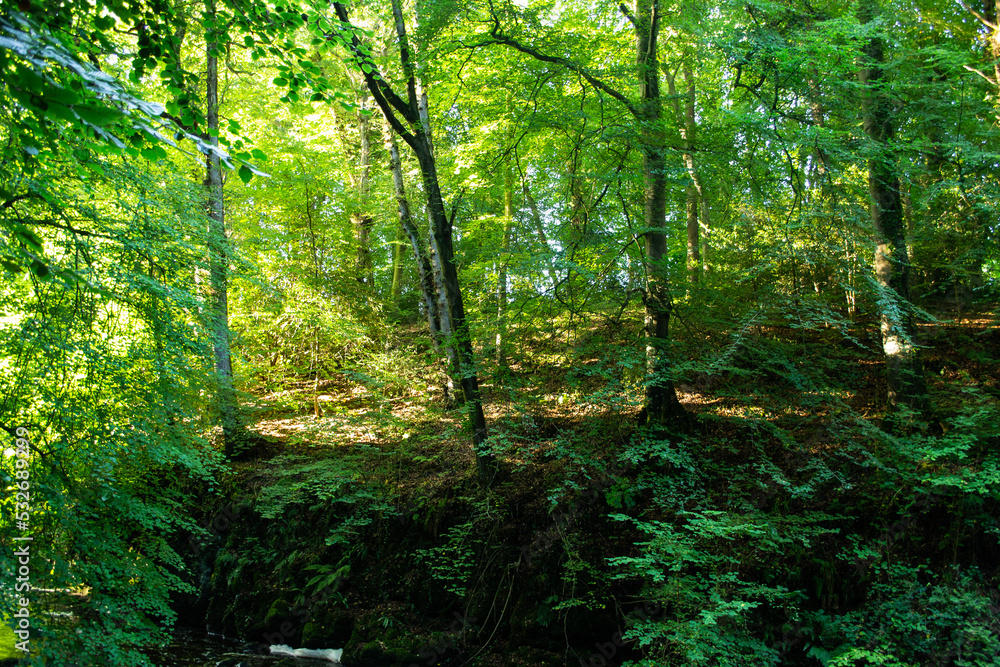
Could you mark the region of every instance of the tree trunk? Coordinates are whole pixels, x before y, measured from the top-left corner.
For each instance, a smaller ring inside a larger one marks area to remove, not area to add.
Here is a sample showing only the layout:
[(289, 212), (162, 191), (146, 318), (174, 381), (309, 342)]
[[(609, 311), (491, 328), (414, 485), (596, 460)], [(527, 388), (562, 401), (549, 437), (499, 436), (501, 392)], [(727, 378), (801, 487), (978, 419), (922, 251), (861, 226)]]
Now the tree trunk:
[[(354, 35), (351, 45), (355, 55), (365, 61), (364, 76), (369, 89), (393, 130), (409, 145), (417, 158), (427, 199), (427, 210), (436, 262), (440, 270), (440, 284), (445, 307), (440, 313), (443, 326), (446, 315), (451, 324), (451, 335), (446, 338), (445, 345), (453, 354), (468, 408), (479, 481), (482, 486), (489, 486), (495, 476), (495, 461), (487, 446), (488, 432), (479, 388), (470, 328), (466, 317), (454, 257), (451, 220), (447, 217), (439, 184), (426, 110), (426, 98), (417, 92), (417, 81), (399, 0), (392, 0), (392, 10), (397, 34), (403, 74), (407, 81), (407, 100), (403, 100), (392, 90), (359, 40)], [(342, 22), (349, 25), (349, 15), (341, 3), (334, 3), (335, 11)], [(409, 129), (398, 119), (397, 112), (403, 116)]]
[[(710, 208), (706, 189), (701, 178), (694, 155), (697, 129), (695, 108), (696, 98), (696, 81), (689, 61), (685, 61), (684, 68), (684, 74), (687, 87), (687, 102), (685, 116), (686, 141), (689, 149), (685, 158), (685, 164), (696, 193), (698, 205), (695, 237), (700, 236), (700, 254), (695, 252), (695, 261), (698, 266), (698, 276), (699, 281), (702, 273), (709, 272), (709, 244), (711, 225)], [(691, 237), (689, 231), (689, 243)]]
[(580, 174), (582, 159), (581, 146), (583, 138), (582, 134), (578, 137), (571, 154), (566, 164), (570, 197), (570, 224), (574, 233), (572, 241), (577, 242), (582, 240), (586, 234), (589, 219), (587, 201), (583, 191), (583, 179)]
[[(920, 411), (927, 410), (928, 401), (921, 356), (915, 341), (915, 329), (909, 290), (909, 266), (899, 180), (896, 170), (892, 141), (894, 132), (891, 103), (886, 94), (882, 68), (885, 58), (883, 38), (875, 36), (862, 48), (866, 62), (858, 77), (863, 88), (862, 109), (864, 130), (874, 143), (877, 154), (868, 161), (871, 218), (876, 242), (875, 271), (881, 291), (881, 332), (886, 365), (888, 390), (887, 405), (890, 413), (903, 406)], [(878, 15), (877, 0), (863, 0), (858, 9), (859, 23), (866, 24)]]
[(695, 284), (700, 282), (703, 271), (707, 272), (707, 260), (709, 247), (708, 236), (710, 227), (709, 218), (709, 210), (704, 188), (698, 172), (694, 154), (697, 130), (696, 117), (696, 84), (690, 63), (686, 59), (683, 66), (686, 89), (683, 116), (676, 88), (674, 75), (667, 74), (668, 91), (685, 145), (685, 151), (683, 157), (690, 181), (686, 188), (687, 254), (687, 265), (689, 282)]
[(550, 257), (548, 256), (551, 251), (545, 231), (544, 226), (537, 203), (531, 194), (527, 180), (522, 173), (522, 188), (525, 199), (531, 213), (531, 217), (539, 242), (542, 252), (546, 254), (545, 271), (553, 287), (557, 284), (557, 274)]
[[(434, 293), (436, 297), (436, 309), (439, 320), (439, 328), (442, 347), (448, 360), (448, 382), (446, 386), (445, 398), (449, 406), (462, 403), (466, 399), (464, 392), (458, 392), (456, 388), (461, 386), (461, 362), (455, 343), (455, 329), (453, 323), (453, 312), (449, 302), (443, 263), (441, 259), (442, 253), (438, 245), (438, 238), (434, 232), (434, 221), (430, 219), (429, 232), (429, 254), (431, 270), (431, 278), (434, 284)], [(431, 217), (430, 209), (427, 216)]]
[(647, 366), (646, 370), (645, 405), (641, 418), (657, 425), (677, 425), (686, 420), (686, 413), (678, 401), (672, 375), (669, 346), (669, 322), (672, 310), (668, 271), (664, 258), (666, 251), (665, 218), (666, 208), (666, 182), (663, 132), (661, 128), (662, 102), (659, 91), (657, 52), (659, 13), (659, 0), (637, 0), (634, 20), (640, 93), (639, 117), (643, 165), (646, 232), (645, 236), (646, 290), (644, 297)]
[(687, 256), (688, 279), (691, 284), (699, 284), (701, 276), (701, 265), (698, 204), (698, 197), (697, 190), (693, 183), (689, 183), (686, 188)]
[[(400, 156), (394, 134), (389, 130), (386, 134), (385, 142), (390, 156), (390, 162), (401, 228), (409, 239), (416, 263), (425, 312), (433, 345), (436, 351), (441, 351), (444, 340), (437, 283), (432, 263), (412, 218), (403, 180)], [(448, 370), (446, 374), (445, 400), (452, 403), (459, 383), (452, 375), (453, 364), (449, 357)]]
[(371, 287), (374, 281), (373, 274), (373, 265), (370, 248), (370, 236), (375, 222), (370, 216), (359, 213), (354, 213), (351, 218), (357, 252), (354, 270), (356, 280), (360, 283)]
[[(231, 458), (237, 453), (235, 449), (238, 427), (238, 418), (232, 374), (228, 320), (228, 267), (230, 251), (225, 228), (222, 168), (218, 153), (212, 152), (206, 158), (206, 177), (205, 182), (208, 219), (208, 245), (210, 260), (211, 303), (209, 311), (218, 386), (216, 405), (223, 433), (224, 452), (227, 458)], [(219, 111), (218, 88), (218, 54), (220, 47), (214, 34), (210, 33), (207, 41), (206, 118), (209, 144), (218, 147)], [(206, 11), (209, 16), (215, 16), (215, 0), (206, 0)]]
[(513, 218), (513, 174), (509, 160), (506, 160), (504, 168), (504, 182), (503, 189), (504, 211), (504, 224), (498, 273), (497, 297), (498, 301), (497, 312), (498, 316), (496, 342), (496, 362), (499, 368), (505, 367), (506, 361), (504, 346), (506, 342), (506, 336), (508, 289), (507, 285), (508, 277), (507, 272), (510, 255), (510, 248)]
[(403, 248), (405, 245), (405, 230), (401, 224), (396, 231), (396, 236), (392, 248), (392, 279), (390, 291), (390, 298), (391, 308), (395, 316), (399, 316), (401, 308), (400, 304), (402, 287), (403, 273)]
[(373, 288), (374, 281), (373, 268), (370, 246), (370, 235), (375, 222), (367, 212), (370, 189), (371, 149), (370, 126), (367, 116), (363, 113), (368, 96), (362, 93), (357, 118), (360, 140), (358, 192), (360, 209), (351, 216), (357, 252), (355, 267), (355, 277), (361, 283)]
[(683, 67), (684, 75), (687, 88), (685, 100), (684, 131), (684, 138), (687, 150), (684, 155), (685, 165), (691, 180), (686, 189), (687, 225), (687, 248), (689, 283), (699, 283), (701, 276), (701, 267), (699, 223), (699, 189), (697, 185), (695, 164), (693, 153), (696, 139), (695, 84), (689, 61), (685, 60)]

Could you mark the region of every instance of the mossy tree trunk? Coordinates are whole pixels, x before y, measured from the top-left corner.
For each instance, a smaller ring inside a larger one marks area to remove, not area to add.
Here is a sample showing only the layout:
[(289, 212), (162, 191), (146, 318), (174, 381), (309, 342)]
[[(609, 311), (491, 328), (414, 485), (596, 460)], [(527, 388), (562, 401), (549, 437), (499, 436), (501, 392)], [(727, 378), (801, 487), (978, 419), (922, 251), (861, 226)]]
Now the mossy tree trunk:
[[(225, 456), (232, 458), (236, 453), (236, 442), (238, 431), (238, 416), (232, 371), (228, 319), (228, 275), (230, 248), (226, 233), (222, 169), (219, 154), (213, 151), (206, 156), (206, 205), (208, 216), (208, 247), (210, 259), (210, 285), (211, 289), (209, 310), (217, 383), (216, 407), (223, 434)], [(206, 82), (206, 121), (209, 143), (217, 148), (219, 131), (218, 56), (222, 48), (213, 32), (208, 34), (206, 50), (207, 67)], [(215, 0), (205, 0), (206, 13), (211, 17), (216, 13)]]
[[(879, 301), (881, 333), (888, 385), (887, 406), (890, 413), (904, 406), (922, 412), (929, 406), (920, 351), (915, 339), (916, 333), (910, 295), (910, 268), (899, 179), (893, 147), (894, 121), (883, 69), (885, 58), (885, 42), (881, 35), (874, 35), (863, 47), (863, 65), (858, 77), (862, 86), (862, 113), (864, 130), (872, 142), (868, 162), (870, 213), (876, 245), (874, 269), (881, 293)], [(880, 11), (876, 0), (863, 0), (858, 8), (859, 23), (867, 24), (874, 20)]]

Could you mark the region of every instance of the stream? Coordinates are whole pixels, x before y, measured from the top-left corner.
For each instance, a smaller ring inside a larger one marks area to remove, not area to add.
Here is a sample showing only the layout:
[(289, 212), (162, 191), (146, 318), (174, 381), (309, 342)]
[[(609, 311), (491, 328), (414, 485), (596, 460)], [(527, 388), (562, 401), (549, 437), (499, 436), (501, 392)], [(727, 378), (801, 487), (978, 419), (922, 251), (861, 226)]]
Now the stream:
[(255, 652), (253, 645), (246, 642), (188, 629), (177, 629), (172, 635), (172, 640), (167, 646), (151, 649), (146, 652), (157, 667), (336, 667), (337, 663), (321, 660), (281, 657), (260, 654)]

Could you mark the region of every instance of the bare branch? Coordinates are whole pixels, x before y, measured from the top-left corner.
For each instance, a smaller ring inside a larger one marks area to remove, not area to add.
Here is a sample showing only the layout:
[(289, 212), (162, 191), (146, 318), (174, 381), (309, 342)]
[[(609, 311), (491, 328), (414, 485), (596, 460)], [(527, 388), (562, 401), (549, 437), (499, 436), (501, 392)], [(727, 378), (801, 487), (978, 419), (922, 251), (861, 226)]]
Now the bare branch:
[(966, 70), (974, 73), (980, 76), (992, 85), (996, 86), (1000, 86), (1000, 82), (992, 78), (985, 74), (981, 71), (975, 68), (968, 65), (962, 65)]

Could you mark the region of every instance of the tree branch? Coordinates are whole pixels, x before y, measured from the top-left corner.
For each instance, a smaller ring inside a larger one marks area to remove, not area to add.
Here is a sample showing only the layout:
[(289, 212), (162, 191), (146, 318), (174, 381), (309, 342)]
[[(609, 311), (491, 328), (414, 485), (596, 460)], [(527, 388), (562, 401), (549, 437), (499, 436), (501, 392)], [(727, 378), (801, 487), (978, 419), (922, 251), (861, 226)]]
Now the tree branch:
[(406, 81), (409, 106), (414, 110), (418, 110), (418, 101), (416, 89), (416, 76), (410, 56), (410, 51), (405, 24), (399, 0), (392, 0), (391, 5), (396, 32), (399, 39), (400, 62)]
[(992, 85), (996, 86), (1000, 86), (1000, 82), (997, 81), (985, 74), (980, 70), (975, 68), (968, 65), (963, 65), (964, 69), (965, 69), (978, 75), (984, 79)]
[(1000, 30), (1000, 26), (996, 23), (992, 22), (984, 15), (970, 7), (965, 0), (958, 0), (959, 3), (965, 11), (969, 12), (985, 26), (991, 30), (996, 31)]
[(623, 3), (619, 3), (619, 8), (622, 13), (627, 20), (635, 27), (637, 25), (634, 17), (628, 10), (627, 6)]
[(334, 6), (338, 18), (343, 25), (342, 31), (351, 32), (351, 40), (348, 46), (351, 53), (360, 64), (367, 64), (370, 72), (361, 67), (361, 72), (372, 95), (387, 121), (402, 139), (412, 146), (414, 138), (398, 118), (395, 112), (399, 112), (408, 123), (415, 125), (420, 122), (418, 113), (415, 108), (411, 107), (394, 92), (382, 76), (372, 58), (368, 56), (351, 23), (346, 9), (343, 4), (335, 1)]
[(545, 54), (534, 48), (523, 44), (519, 41), (503, 33), (498, 20), (494, 14), (494, 24), (491, 30), (489, 39), (469, 48), (498, 44), (507, 46), (532, 57), (541, 62), (559, 65), (582, 76), (592, 87), (607, 94), (623, 104), (630, 113), (637, 118), (641, 117), (639, 109), (624, 95), (599, 79), (584, 67), (569, 59)]

